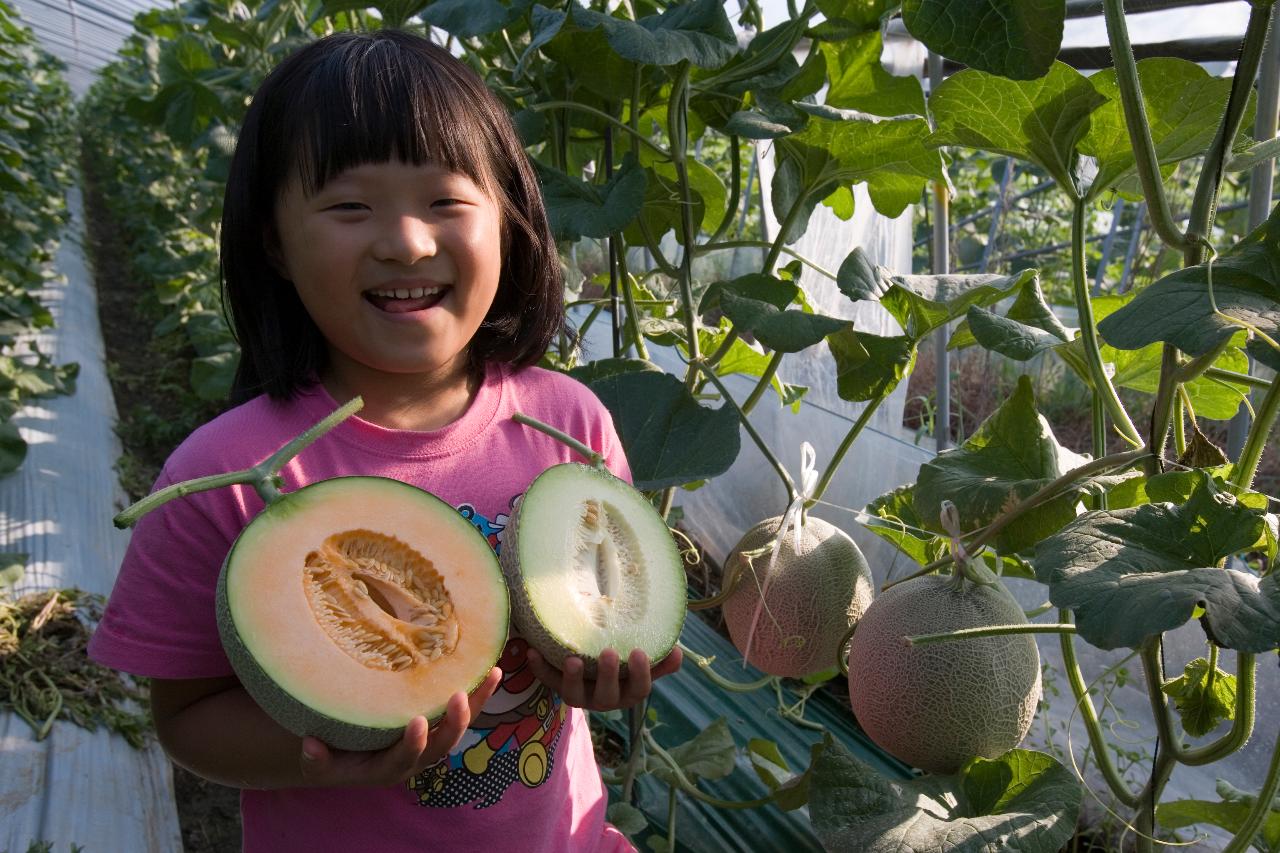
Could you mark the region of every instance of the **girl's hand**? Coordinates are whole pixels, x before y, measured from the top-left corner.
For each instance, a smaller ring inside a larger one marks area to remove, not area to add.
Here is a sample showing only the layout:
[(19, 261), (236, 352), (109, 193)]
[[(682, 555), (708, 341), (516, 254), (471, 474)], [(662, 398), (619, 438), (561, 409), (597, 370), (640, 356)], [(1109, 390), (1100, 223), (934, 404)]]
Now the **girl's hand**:
[(494, 692), (502, 677), (502, 671), (494, 666), (486, 679), (470, 696), (459, 691), (450, 698), (444, 718), (430, 732), (426, 718), (419, 716), (409, 721), (400, 742), (380, 751), (345, 751), (331, 748), (318, 739), (308, 736), (303, 738), (300, 761), (301, 771), (306, 784), (317, 787), (386, 787), (401, 784), (444, 758), (458, 744), (470, 723)]
[(535, 650), (530, 648), (527, 654), (528, 665), (537, 678), (560, 695), (568, 705), (594, 711), (604, 711), (628, 708), (637, 704), (649, 695), (654, 680), (677, 671), (682, 662), (682, 652), (677, 646), (668, 656), (651, 668), (650, 662), (643, 650), (633, 649), (628, 659), (628, 676), (619, 678), (620, 660), (618, 652), (612, 649), (605, 649), (598, 658), (595, 679), (585, 679), (583, 661), (574, 655), (566, 658), (562, 671), (553, 667)]

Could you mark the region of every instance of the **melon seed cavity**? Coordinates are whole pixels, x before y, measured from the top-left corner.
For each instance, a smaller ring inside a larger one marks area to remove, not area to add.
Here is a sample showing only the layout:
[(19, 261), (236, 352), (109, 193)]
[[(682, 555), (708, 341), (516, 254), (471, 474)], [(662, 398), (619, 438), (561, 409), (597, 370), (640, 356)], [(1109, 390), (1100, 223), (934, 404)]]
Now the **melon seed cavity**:
[(328, 636), (351, 657), (369, 668), (396, 671), (433, 661), (453, 651), (458, 642), (459, 630), (450, 596), (440, 575), (425, 557), (394, 537), (367, 530), (354, 530), (332, 535), (306, 557), (303, 577), (304, 589), (313, 614)]
[(579, 522), (575, 530), (576, 542), (571, 551), (574, 560), (571, 568), (575, 601), (592, 624), (602, 628), (631, 622), (645, 614), (646, 598), (642, 569), (636, 558), (641, 551), (635, 533), (624, 520), (620, 511), (605, 501), (590, 499), (580, 505)]

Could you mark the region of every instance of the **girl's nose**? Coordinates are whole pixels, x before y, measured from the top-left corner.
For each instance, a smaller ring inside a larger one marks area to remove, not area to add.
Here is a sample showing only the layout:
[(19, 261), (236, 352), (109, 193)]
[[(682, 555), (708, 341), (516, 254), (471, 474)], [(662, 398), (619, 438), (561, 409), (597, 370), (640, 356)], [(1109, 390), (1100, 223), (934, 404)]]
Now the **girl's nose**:
[(373, 250), (378, 260), (396, 261), (408, 265), (434, 255), (436, 251), (436, 241), (432, 226), (419, 217), (411, 215), (404, 215), (395, 220), (385, 231), (374, 244)]

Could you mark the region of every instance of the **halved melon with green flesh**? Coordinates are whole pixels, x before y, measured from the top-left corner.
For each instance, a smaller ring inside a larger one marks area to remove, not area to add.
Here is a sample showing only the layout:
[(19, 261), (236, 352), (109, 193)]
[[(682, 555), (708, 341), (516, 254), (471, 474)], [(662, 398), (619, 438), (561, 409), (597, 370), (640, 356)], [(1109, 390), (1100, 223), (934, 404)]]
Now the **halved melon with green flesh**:
[(588, 677), (594, 673), (596, 660), (605, 648), (618, 650), (624, 667), (631, 649), (641, 648), (655, 663), (671, 652), (680, 634), (686, 610), (684, 566), (672, 536), (661, 516), (638, 491), (605, 470), (575, 463), (566, 463), (547, 469), (528, 488), (507, 526), (500, 559), (512, 593), (512, 618), (517, 629), (553, 666), (562, 667), (566, 656), (582, 657)]
[(469, 692), (482, 682), (499, 657), (508, 638), (509, 598), (496, 556), (483, 536), (449, 504), (418, 488), (383, 477), (343, 477), (318, 482), (275, 499), (238, 537), (224, 564), (217, 590), (218, 625), (223, 644), (236, 672), (250, 694), (278, 722), (293, 733), (314, 735), (333, 747), (354, 750), (381, 749), (396, 742), (413, 716), (440, 717), (454, 692)]

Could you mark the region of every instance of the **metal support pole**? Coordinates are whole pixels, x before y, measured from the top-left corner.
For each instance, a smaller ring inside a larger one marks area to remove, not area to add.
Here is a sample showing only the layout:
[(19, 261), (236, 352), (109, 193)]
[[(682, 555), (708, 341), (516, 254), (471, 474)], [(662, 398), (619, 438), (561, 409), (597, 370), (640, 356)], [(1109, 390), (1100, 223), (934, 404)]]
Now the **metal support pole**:
[(1001, 178), (998, 198), (992, 207), (991, 220), (989, 225), (987, 242), (982, 255), (979, 268), (980, 273), (987, 273), (993, 252), (994, 245), (999, 232), (1006, 204), (1006, 198), (1012, 178), (1017, 170), (1017, 162), (1014, 158), (1010, 157), (1006, 159)]
[[(1258, 140), (1267, 140), (1276, 136), (1280, 103), (1280, 39), (1276, 32), (1280, 15), (1280, 5), (1272, 9), (1270, 28), (1257, 82), (1258, 92), (1254, 136)], [(1274, 160), (1268, 159), (1255, 167), (1251, 173), (1249, 200), (1249, 229), (1254, 229), (1267, 219), (1270, 211), (1274, 170)], [(1242, 404), (1228, 426), (1227, 457), (1234, 461), (1239, 459), (1250, 425), (1249, 410)], [(1254, 371), (1255, 365), (1250, 357), (1250, 373)]]
[(1134, 215), (1134, 221), (1131, 227), (1131, 233), (1122, 271), (1117, 286), (1117, 293), (1123, 293), (1127, 291), (1144, 225), (1146, 213), (1146, 202), (1139, 202)]
[[(936, 450), (940, 452), (950, 447), (950, 354), (947, 349), (949, 334), (949, 324), (945, 324), (934, 333), (936, 382), (935, 391), (936, 404), (934, 429)], [(949, 243), (949, 203), (946, 184), (938, 181), (934, 185), (932, 270), (934, 274), (944, 274), (950, 272)], [(931, 94), (941, 84), (943, 76), (943, 57), (931, 51), (928, 56), (928, 64)]]
[(1125, 208), (1125, 200), (1121, 198), (1116, 200), (1115, 204), (1112, 210), (1112, 223), (1102, 247), (1100, 260), (1096, 272), (1093, 294), (1095, 296), (1101, 295), (1105, 278), (1105, 272), (1111, 256), (1118, 227)]

